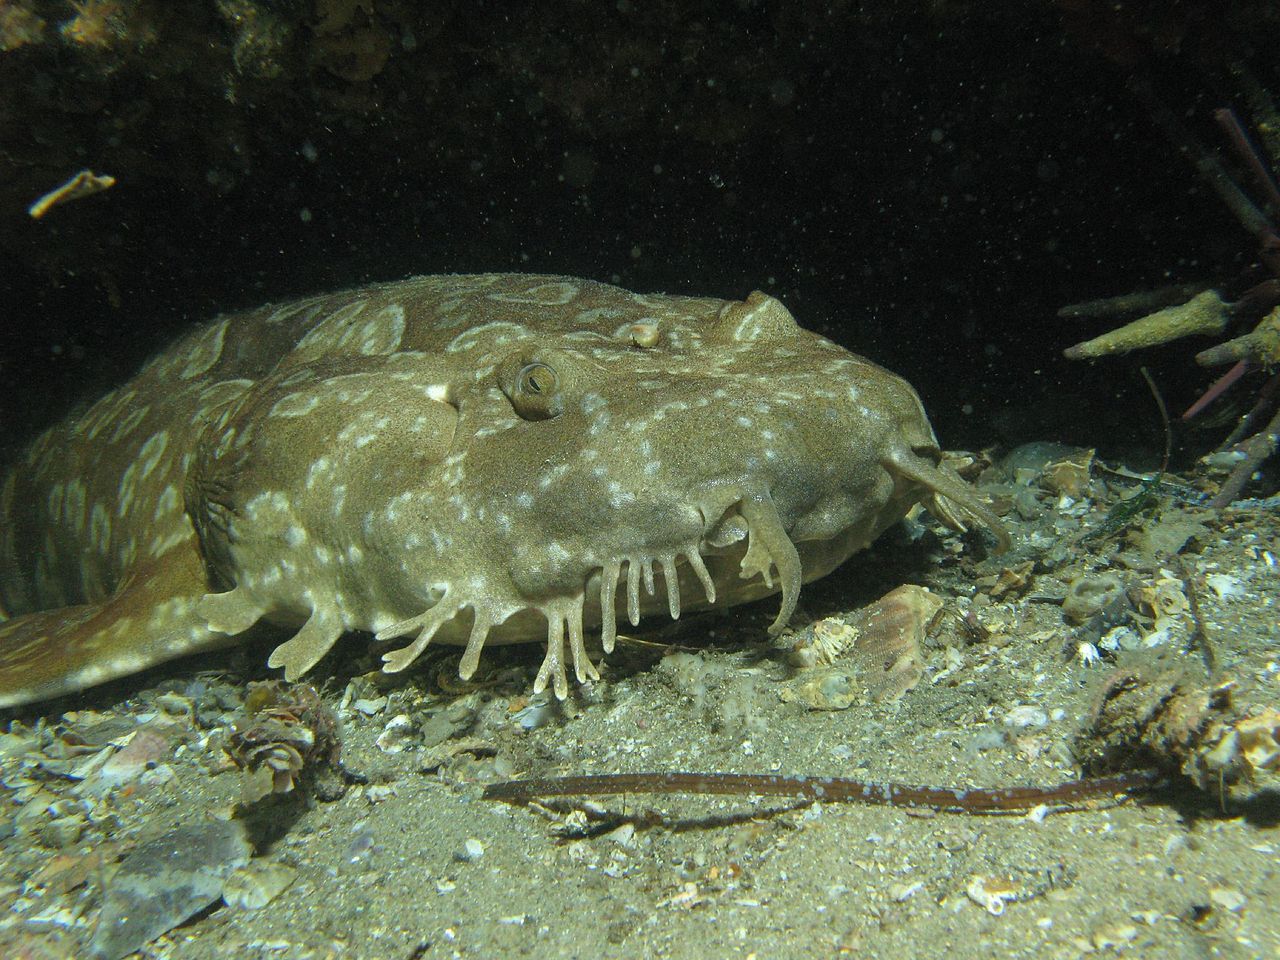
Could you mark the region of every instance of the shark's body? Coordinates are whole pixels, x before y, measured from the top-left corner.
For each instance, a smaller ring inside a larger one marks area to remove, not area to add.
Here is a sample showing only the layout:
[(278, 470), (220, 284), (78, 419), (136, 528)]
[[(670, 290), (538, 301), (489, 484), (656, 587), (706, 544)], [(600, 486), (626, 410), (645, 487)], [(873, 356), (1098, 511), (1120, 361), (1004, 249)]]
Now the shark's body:
[(937, 467), (938, 448), (917, 396), (902, 379), (799, 327), (779, 302), (758, 292), (743, 302), (631, 293), (596, 282), (549, 276), (479, 275), (413, 278), (225, 316), (181, 339), (81, 416), (67, 420), (38, 439), (0, 483), (0, 602), (10, 619), (0, 624), (0, 706), (39, 700), (130, 673), (174, 657), (227, 645), (261, 620), (296, 631), (270, 657), (291, 679), (309, 670), (346, 630), (416, 638), (386, 656), (388, 670), (404, 669), (430, 640), (467, 644), (460, 671), (474, 672), (483, 644), (546, 639), (548, 650), (537, 684), (565, 694), (569, 660), (580, 680), (595, 673), (582, 637), (599, 625), (605, 651), (612, 649), (616, 616), (745, 601), (782, 590), (779, 630), (793, 609), (801, 582), (825, 574), (924, 499), (1000, 526), (960, 480)]

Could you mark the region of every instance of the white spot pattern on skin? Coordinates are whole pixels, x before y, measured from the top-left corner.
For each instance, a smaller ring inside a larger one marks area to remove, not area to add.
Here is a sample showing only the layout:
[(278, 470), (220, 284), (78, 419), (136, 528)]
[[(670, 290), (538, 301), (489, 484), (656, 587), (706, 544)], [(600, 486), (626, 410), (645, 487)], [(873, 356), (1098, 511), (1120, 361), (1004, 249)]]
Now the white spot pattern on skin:
[[(50, 517), (55, 518), (61, 515), (65, 489), (63, 483), (55, 483), (50, 489), (47, 501), (47, 512)], [(16, 475), (11, 474), (9, 480), (8, 487), (11, 491)], [(8, 515), (8, 504), (2, 513)]]
[(239, 450), (245, 449), (253, 442), (256, 435), (256, 431), (253, 424), (247, 424), (236, 436), (234, 441), (233, 448)]
[(381, 430), (390, 422), (389, 418), (376, 416), (367, 413), (356, 417), (335, 436), (340, 445), (362, 447), (373, 441)]
[(350, 329), (367, 304), (367, 300), (359, 299), (335, 310), (300, 339), (295, 349), (295, 354), (302, 356), (318, 356), (336, 348), (350, 335)]
[(393, 354), (399, 347), (405, 330), (405, 310), (400, 304), (392, 304), (384, 307), (378, 311), (364, 324), (355, 340), (358, 352), (366, 356)]
[(338, 390), (334, 391), (334, 395), (338, 401), (346, 405), (353, 406), (358, 406), (362, 405), (368, 401), (372, 395), (372, 391), (367, 389), (361, 389), (343, 388)]
[(559, 464), (547, 470), (540, 478), (538, 484), (539, 489), (545, 491), (549, 489), (568, 472), (570, 468), (568, 464)]
[(148, 552), (152, 558), (158, 558), (163, 556), (171, 550), (187, 542), (192, 535), (190, 529), (183, 529), (170, 534), (165, 537), (153, 539)]
[(198, 405), (192, 418), (192, 422), (209, 422), (215, 409), (243, 395), (246, 390), (253, 386), (252, 381), (240, 379), (236, 380), (219, 381), (200, 390), (198, 397)]
[(108, 549), (111, 535), (111, 524), (106, 507), (101, 503), (95, 503), (91, 512), (90, 525), (90, 545), (101, 554), (105, 555)]
[(561, 281), (554, 281), (536, 285), (520, 292), (509, 292), (492, 293), (488, 295), (489, 299), (509, 303), (543, 306), (562, 306), (571, 302), (580, 293), (577, 284)]
[(313, 490), (317, 484), (326, 482), (333, 472), (334, 466), (333, 462), (328, 456), (322, 456), (311, 464), (305, 480), (306, 490)]
[(117, 422), (109, 441), (112, 444), (118, 443), (138, 426), (147, 416), (150, 410), (149, 406), (143, 405), (133, 409), (124, 417)]
[(68, 483), (64, 497), (64, 510), (63, 519), (78, 533), (84, 529), (85, 522), (86, 488), (84, 482), (78, 478)]
[(161, 493), (157, 500), (152, 519), (156, 523), (161, 522), (166, 515), (178, 511), (182, 506), (181, 499), (177, 488), (172, 484), (168, 484)]
[(219, 359), (223, 350), (225, 334), (229, 320), (224, 319), (201, 333), (186, 349), (187, 361), (179, 373), (181, 379), (190, 380), (207, 372)]
[(322, 315), (329, 297), (322, 295), (304, 299), (298, 302), (285, 305), (275, 311), (266, 319), (266, 323), (272, 325), (278, 324), (300, 316), (304, 318), (301, 322), (302, 327), (309, 328), (316, 318)]
[(245, 516), (252, 521), (270, 519), (273, 514), (285, 514), (289, 508), (289, 497), (281, 491), (263, 491), (247, 501), (244, 508)]
[(625, 489), (622, 485), (615, 481), (610, 481), (607, 485), (610, 506), (616, 509), (620, 509), (636, 502), (636, 498), (632, 491)]
[[(95, 439), (100, 431), (114, 418), (116, 409), (116, 401), (119, 391), (111, 391), (94, 404), (80, 421), (76, 424), (73, 433), (78, 436), (91, 440)], [(32, 448), (28, 456), (28, 463), (34, 465), (37, 454), (41, 446), (39, 442)]]
[(137, 462), (140, 468), (139, 478), (145, 480), (155, 469), (167, 447), (169, 439), (168, 432), (162, 430), (155, 434), (146, 442), (138, 453)]
[[(444, 347), (445, 353), (454, 353), (472, 349), (482, 342), (495, 343), (507, 342), (511, 339), (525, 336), (527, 332), (523, 325), (504, 321), (498, 321), (466, 329)], [(486, 376), (491, 374), (491, 370), (486, 372)]]
[(275, 417), (296, 418), (303, 417), (315, 410), (320, 401), (319, 396), (313, 393), (306, 393), (298, 392), (289, 394), (277, 401), (272, 407), (268, 414), (269, 417)]

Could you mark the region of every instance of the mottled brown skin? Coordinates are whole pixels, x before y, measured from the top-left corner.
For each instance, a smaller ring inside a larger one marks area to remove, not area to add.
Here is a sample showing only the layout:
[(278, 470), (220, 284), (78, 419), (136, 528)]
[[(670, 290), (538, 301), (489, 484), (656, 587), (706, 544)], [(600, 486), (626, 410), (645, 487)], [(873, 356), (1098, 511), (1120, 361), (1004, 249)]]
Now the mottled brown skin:
[(430, 641), (466, 644), (460, 673), (474, 673), (484, 644), (546, 640), (547, 654), (535, 686), (566, 695), (568, 662), (580, 681), (596, 676), (583, 636), (598, 627), (605, 652), (613, 648), (616, 617), (742, 602), (782, 591), (779, 631), (793, 612), (801, 583), (827, 573), (924, 499), (950, 521), (974, 516), (1005, 539), (998, 522), (959, 478), (938, 468), (939, 450), (917, 396), (902, 379), (798, 326), (780, 302), (756, 292), (744, 302), (634, 294), (595, 282), (548, 276), (478, 275), (413, 278), (223, 317), (183, 338), (88, 411), (41, 436), (0, 485), (0, 600), (11, 618), (0, 625), (0, 705), (19, 704), (73, 691), (183, 655), (227, 645), (261, 620), (294, 630), (268, 661), (292, 679), (308, 671), (343, 633), (357, 629), (410, 640), (385, 656), (387, 671), (404, 670)]

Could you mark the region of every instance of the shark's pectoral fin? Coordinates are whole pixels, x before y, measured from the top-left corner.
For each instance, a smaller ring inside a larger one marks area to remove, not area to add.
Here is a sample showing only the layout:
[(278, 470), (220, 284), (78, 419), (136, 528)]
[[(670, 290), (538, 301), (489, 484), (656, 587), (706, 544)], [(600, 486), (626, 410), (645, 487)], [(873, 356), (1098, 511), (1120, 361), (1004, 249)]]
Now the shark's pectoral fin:
[(307, 672), (330, 650), (344, 631), (338, 610), (318, 607), (293, 637), (275, 648), (269, 658), (268, 665), (274, 668), (284, 668), (286, 680), (293, 682)]
[(239, 587), (223, 593), (207, 594), (200, 598), (196, 605), (196, 612), (203, 618), (210, 630), (235, 635), (249, 629), (261, 619), (265, 611), (249, 597), (249, 593)]
[(73, 692), (189, 654), (234, 644), (232, 635), (211, 629), (196, 607), (207, 586), (200, 557), (188, 543), (130, 572), (113, 595), (96, 602), (36, 612), (0, 622), (0, 707), (14, 706)]

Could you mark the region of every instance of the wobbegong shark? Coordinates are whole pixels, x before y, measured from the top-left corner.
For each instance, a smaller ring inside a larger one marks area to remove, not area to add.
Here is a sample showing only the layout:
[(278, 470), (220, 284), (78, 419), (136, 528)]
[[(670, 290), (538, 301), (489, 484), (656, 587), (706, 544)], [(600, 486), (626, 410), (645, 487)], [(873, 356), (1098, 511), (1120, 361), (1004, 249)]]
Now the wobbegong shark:
[(86, 411), (46, 431), (17, 459), (0, 484), (0, 707), (24, 704), (79, 690), (174, 659), (235, 644), (259, 623), (275, 625), (285, 637), (267, 660), (290, 680), (303, 676), (348, 632), (406, 639), (383, 656), (385, 671), (404, 671), (431, 642), (464, 646), (458, 672), (469, 679), (487, 645), (542, 641), (547, 649), (533, 688), (567, 696), (569, 666), (580, 683), (599, 676), (585, 638), (597, 633), (604, 653), (612, 651), (619, 621), (782, 595), (773, 634), (788, 625), (803, 583), (825, 575), (921, 503), (953, 528), (976, 520), (1008, 543), (1000, 521), (968, 485), (948, 468), (916, 392), (902, 378), (799, 326), (780, 301), (757, 291), (742, 301), (632, 293), (602, 283), (556, 276), (488, 274), (415, 277), (228, 315), (188, 333)]

